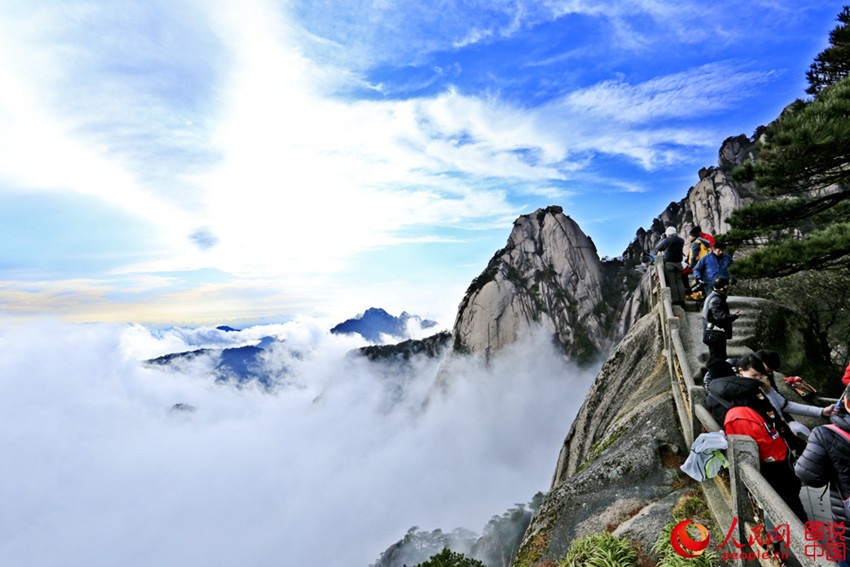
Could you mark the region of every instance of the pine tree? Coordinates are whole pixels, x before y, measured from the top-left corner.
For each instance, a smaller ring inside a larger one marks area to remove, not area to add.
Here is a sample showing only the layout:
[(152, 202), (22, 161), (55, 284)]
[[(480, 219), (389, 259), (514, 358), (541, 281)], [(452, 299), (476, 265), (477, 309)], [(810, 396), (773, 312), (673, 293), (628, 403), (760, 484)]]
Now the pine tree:
[(432, 556), (426, 561), (415, 567), (486, 567), (483, 563), (475, 559), (470, 558), (460, 553), (454, 552), (445, 547), (440, 553)]
[(724, 237), (735, 249), (747, 244), (756, 248), (736, 262), (736, 274), (745, 277), (773, 277), (791, 274), (807, 269), (822, 269), (845, 262), (850, 255), (850, 76), (820, 91), (811, 102), (797, 101), (764, 131), (763, 137), (756, 145), (757, 159), (734, 171), (735, 179), (742, 182), (754, 181), (757, 194), (773, 200), (760, 200), (735, 210), (728, 220), (732, 228)]
[(830, 46), (817, 56), (806, 75), (808, 81), (810, 85), (806, 92), (811, 95), (815, 95), (825, 88), (850, 74), (850, 8), (844, 6), (842, 12), (836, 17), (840, 24), (830, 32), (829, 40)]

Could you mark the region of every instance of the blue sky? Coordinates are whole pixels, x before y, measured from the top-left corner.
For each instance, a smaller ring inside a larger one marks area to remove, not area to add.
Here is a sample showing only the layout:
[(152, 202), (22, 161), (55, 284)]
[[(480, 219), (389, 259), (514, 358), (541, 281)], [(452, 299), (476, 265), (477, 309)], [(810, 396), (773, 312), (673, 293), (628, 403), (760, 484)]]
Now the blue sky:
[(751, 133), (805, 93), (805, 69), (826, 44), (841, 3), (821, 1), (493, 1), (383, 2), (227, 0), (78, 1), (14, 0), (0, 4), (0, 316), (9, 322), (48, 315), (75, 321), (134, 321), (161, 325), (270, 322), (307, 314), (347, 318), (371, 306), (423, 314), (448, 326), (467, 285), (505, 243), (515, 217), (552, 204), (561, 205), (593, 239), (601, 256), (619, 256), (636, 232), (697, 182), (699, 168), (715, 164), (724, 138)]

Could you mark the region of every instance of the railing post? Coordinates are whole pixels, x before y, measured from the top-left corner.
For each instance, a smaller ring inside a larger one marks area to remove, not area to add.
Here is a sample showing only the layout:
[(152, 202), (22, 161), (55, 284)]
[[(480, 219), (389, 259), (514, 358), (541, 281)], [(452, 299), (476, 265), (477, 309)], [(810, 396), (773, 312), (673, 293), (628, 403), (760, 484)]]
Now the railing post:
[[(727, 457), (729, 464), (731, 492), (731, 509), (733, 520), (737, 518), (737, 532), (732, 535), (737, 541), (742, 543), (747, 541), (746, 524), (755, 522), (755, 518), (747, 487), (740, 473), (741, 464), (750, 463), (757, 471), (759, 467), (759, 453), (757, 443), (750, 436), (736, 435), (729, 435)], [(747, 563), (739, 560), (736, 565), (747, 565)]]
[(656, 272), (658, 275), (660, 284), (662, 288), (669, 288), (666, 281), (666, 275), (664, 271), (664, 263), (661, 255), (655, 257), (654, 263)]
[(700, 386), (693, 386), (689, 388), (690, 422), (692, 437), (689, 441), (693, 445), (693, 441), (702, 433), (703, 426), (699, 417), (697, 414), (697, 406), (704, 406), (706, 394), (705, 389)]
[(669, 287), (663, 286), (665, 287), (661, 287), (661, 296), (662, 302), (666, 304), (669, 301), (672, 306), (672, 293)]
[[(661, 319), (664, 327), (663, 331), (664, 345), (665, 348), (670, 354), (672, 349), (672, 343), (670, 331), (673, 326), (678, 324), (678, 319), (673, 316), (671, 299), (672, 297), (670, 287), (662, 287), (660, 295), (661, 303)], [(667, 358), (672, 361), (672, 353)]]

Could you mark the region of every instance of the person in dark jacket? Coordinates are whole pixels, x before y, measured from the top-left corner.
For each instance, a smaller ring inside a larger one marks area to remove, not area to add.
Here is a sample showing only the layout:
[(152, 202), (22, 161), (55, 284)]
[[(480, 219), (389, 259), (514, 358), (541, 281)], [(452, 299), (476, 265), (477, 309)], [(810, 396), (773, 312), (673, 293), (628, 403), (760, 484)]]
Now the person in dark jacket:
[[(717, 358), (709, 358), (706, 365), (707, 371), (704, 376), (703, 383), (704, 387), (707, 389), (711, 381), (716, 378), (721, 378), (733, 376), (735, 375), (735, 370), (730, 358), (726, 360)], [(717, 422), (722, 424), (722, 421)]]
[[(831, 416), (831, 424), (816, 427), (809, 437), (807, 446), (795, 465), (795, 471), (800, 480), (809, 486), (818, 487), (830, 484), (830, 505), (833, 522), (843, 522), (845, 526), (850, 526), (850, 514), (843, 501), (850, 498), (850, 412), (850, 385), (845, 389), (843, 410)], [(850, 543), (850, 529), (844, 535), (845, 551)], [(846, 567), (850, 567), (850, 560), (846, 559), (837, 564)]]
[(677, 235), (676, 228), (671, 226), (666, 229), (666, 237), (660, 241), (656, 248), (656, 252), (663, 252), (664, 270), (666, 282), (671, 290), (672, 304), (677, 305), (684, 306), (685, 288), (682, 279), (682, 263), (684, 256), (683, 252), (685, 243), (683, 239)]
[(714, 280), (714, 289), (707, 298), (702, 311), (703, 329), (703, 342), (709, 346), (709, 358), (718, 358), (727, 359), (726, 340), (732, 338), (732, 323), (740, 316), (740, 312), (730, 313), (727, 302), (729, 283), (727, 279), (721, 277)]
[(793, 434), (781, 415), (772, 405), (761, 388), (768, 383), (765, 368), (755, 355), (747, 355), (738, 360), (737, 374), (712, 379), (707, 387), (706, 408), (723, 428), (727, 435), (748, 435), (756, 441), (759, 449), (760, 471), (767, 481), (792, 510), (803, 522), (807, 521), (807, 516), (799, 496), (801, 485), (791, 466), (789, 445), (802, 444)]

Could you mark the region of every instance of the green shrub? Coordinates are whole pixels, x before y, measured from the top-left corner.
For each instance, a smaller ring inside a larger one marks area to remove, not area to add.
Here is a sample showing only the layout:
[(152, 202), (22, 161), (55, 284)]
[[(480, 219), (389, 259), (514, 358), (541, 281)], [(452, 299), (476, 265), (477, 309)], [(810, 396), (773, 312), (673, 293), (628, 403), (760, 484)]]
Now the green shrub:
[(463, 553), (454, 552), (445, 547), (441, 552), (432, 556), (427, 560), (414, 567), (487, 567), (480, 561), (467, 557)]
[(680, 521), (687, 519), (697, 518), (704, 519), (710, 519), (710, 512), (704, 499), (698, 491), (689, 491), (678, 501), (672, 512), (673, 517)]
[(638, 565), (640, 560), (637, 544), (627, 539), (616, 537), (606, 532), (593, 534), (573, 541), (565, 557), (558, 562), (558, 567), (634, 567)]

